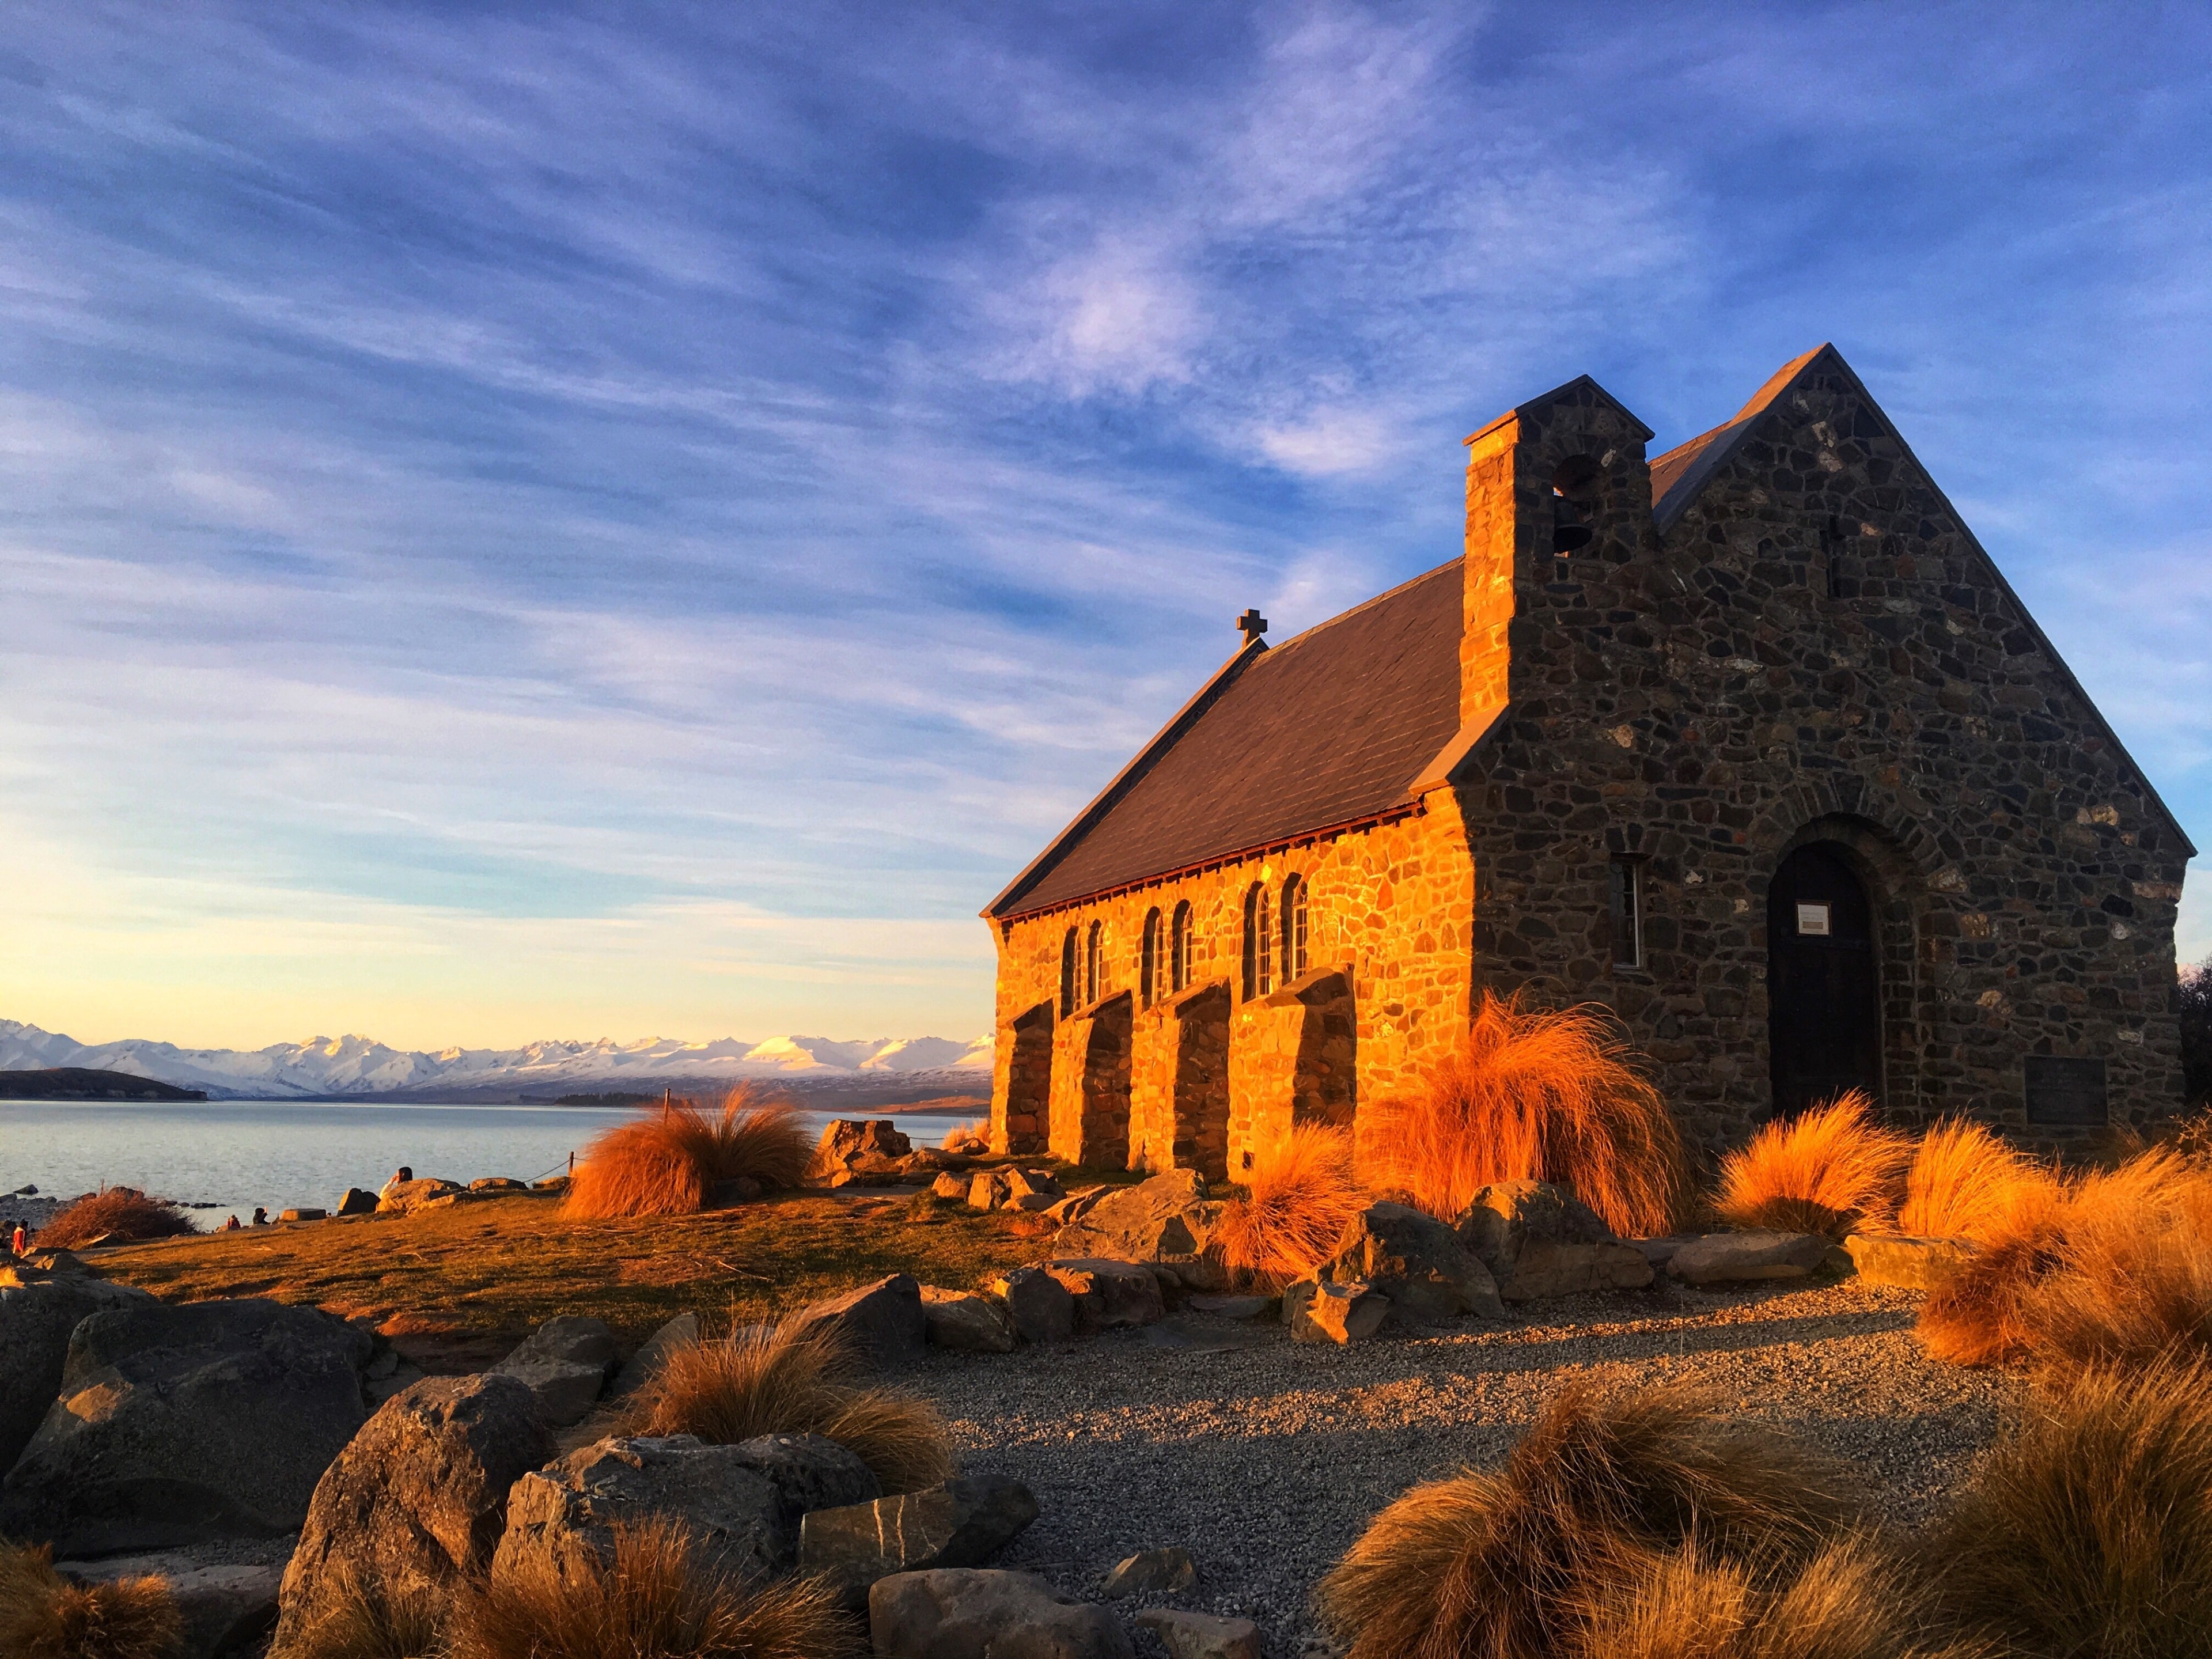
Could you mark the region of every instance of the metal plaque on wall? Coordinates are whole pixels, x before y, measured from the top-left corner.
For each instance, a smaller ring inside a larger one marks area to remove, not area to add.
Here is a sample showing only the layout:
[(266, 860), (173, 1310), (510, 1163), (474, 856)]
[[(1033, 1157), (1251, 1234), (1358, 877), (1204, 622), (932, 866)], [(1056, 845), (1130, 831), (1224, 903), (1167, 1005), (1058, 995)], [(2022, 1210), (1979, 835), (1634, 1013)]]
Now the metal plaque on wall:
[(2094, 1127), (2105, 1125), (2108, 1120), (2106, 1068), (2105, 1060), (2035, 1055), (2025, 1058), (2026, 1111), (2030, 1124), (2055, 1126)]

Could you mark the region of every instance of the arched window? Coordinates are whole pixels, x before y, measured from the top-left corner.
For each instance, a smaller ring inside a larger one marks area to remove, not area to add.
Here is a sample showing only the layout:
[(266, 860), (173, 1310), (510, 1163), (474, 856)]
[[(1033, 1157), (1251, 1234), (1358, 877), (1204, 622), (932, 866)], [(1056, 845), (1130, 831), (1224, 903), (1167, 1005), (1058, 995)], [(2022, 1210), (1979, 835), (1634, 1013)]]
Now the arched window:
[(1064, 936), (1060, 969), (1060, 1015), (1062, 1019), (1072, 1017), (1075, 1010), (1077, 992), (1077, 932), (1070, 927)]
[(1147, 911), (1143, 926), (1140, 962), (1140, 996), (1142, 1006), (1148, 1008), (1153, 1005), (1159, 988), (1158, 979), (1161, 920), (1159, 909), (1153, 908)]
[(1257, 882), (1249, 888), (1245, 902), (1243, 958), (1243, 998), (1247, 1000), (1268, 994), (1273, 988), (1274, 944), (1272, 909), (1268, 888)]
[(1097, 1003), (1104, 993), (1102, 957), (1103, 945), (1103, 924), (1094, 920), (1088, 930), (1085, 978), (1085, 1000), (1086, 1006)]
[(1282, 948), (1281, 952), (1282, 978), (1286, 984), (1302, 977), (1308, 970), (1308, 938), (1309, 934), (1307, 885), (1295, 873), (1285, 879), (1281, 902)]
[(1172, 989), (1178, 993), (1189, 988), (1193, 975), (1193, 913), (1189, 902), (1182, 901), (1178, 903), (1173, 915), (1170, 933), (1170, 982)]

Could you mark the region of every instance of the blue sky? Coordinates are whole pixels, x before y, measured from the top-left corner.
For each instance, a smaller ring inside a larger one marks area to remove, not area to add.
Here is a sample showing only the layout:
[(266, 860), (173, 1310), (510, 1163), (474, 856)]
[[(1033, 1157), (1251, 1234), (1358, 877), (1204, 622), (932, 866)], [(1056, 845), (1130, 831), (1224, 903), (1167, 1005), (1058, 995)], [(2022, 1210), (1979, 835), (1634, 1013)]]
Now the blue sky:
[[(1844, 6), (465, 8), (10, 6), (0, 39), (0, 839), (9, 871), (0, 1012), (81, 1036), (250, 1045), (348, 1028), (413, 1047), (571, 1036), (973, 1034), (988, 1026), (991, 947), (975, 911), (1235, 643), (1232, 615), (1257, 603), (1284, 636), (1457, 551), (1462, 436), (1512, 403), (1587, 370), (1673, 442), (1724, 419), (1780, 362), (1834, 339), (1952, 495), (2199, 842), (2212, 848), (2212, 15), (2200, 7)], [(2185, 952), (2212, 952), (2202, 876), (2185, 902)]]

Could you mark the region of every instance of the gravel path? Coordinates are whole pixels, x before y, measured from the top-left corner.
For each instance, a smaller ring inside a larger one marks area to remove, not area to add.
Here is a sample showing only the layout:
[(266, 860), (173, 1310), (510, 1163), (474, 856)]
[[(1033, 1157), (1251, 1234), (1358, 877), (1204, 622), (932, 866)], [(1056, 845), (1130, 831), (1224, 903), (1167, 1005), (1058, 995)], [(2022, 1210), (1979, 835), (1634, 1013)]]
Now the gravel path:
[[(1106, 1569), (1136, 1551), (1180, 1544), (1197, 1559), (1202, 1587), (1173, 1603), (1259, 1620), (1270, 1658), (1331, 1650), (1318, 1637), (1307, 1593), (1376, 1511), (1413, 1484), (1469, 1466), (1495, 1467), (1565, 1372), (1609, 1388), (1684, 1380), (1708, 1389), (1725, 1407), (1804, 1437), (1863, 1468), (1880, 1516), (1911, 1525), (1927, 1518), (1990, 1440), (2019, 1389), (2008, 1376), (1944, 1365), (1924, 1358), (1909, 1333), (1918, 1296), (1846, 1281), (1799, 1289), (1704, 1291), (1677, 1286), (1553, 1302), (1528, 1322), (1477, 1325), (1342, 1348), (1293, 1345), (1278, 1325), (1241, 1327), (1186, 1314), (1145, 1332), (1117, 1333), (1072, 1346), (981, 1357), (933, 1353), (917, 1379), (951, 1419), (965, 1467), (1018, 1475), (1036, 1493), (1043, 1515), (997, 1564), (1042, 1572), (1071, 1594), (1090, 1594)], [(1139, 1632), (1140, 1653), (1163, 1652)]]

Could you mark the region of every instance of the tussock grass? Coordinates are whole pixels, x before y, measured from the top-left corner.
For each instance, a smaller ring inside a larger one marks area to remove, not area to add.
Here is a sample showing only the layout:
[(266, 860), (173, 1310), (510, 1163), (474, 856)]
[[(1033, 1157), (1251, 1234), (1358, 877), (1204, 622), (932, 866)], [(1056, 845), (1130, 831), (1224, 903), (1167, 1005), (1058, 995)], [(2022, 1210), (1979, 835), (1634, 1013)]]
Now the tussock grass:
[(636, 1524), (615, 1523), (612, 1563), (563, 1577), (547, 1556), (528, 1555), (518, 1570), (462, 1598), (454, 1623), (451, 1659), (858, 1659), (867, 1649), (860, 1621), (842, 1610), (833, 1593), (815, 1579), (788, 1579), (754, 1583), (715, 1571), (703, 1562), (690, 1534), (672, 1517), (656, 1516)]
[(1564, 1384), (1496, 1475), (1475, 1472), (1415, 1487), (1382, 1511), (1319, 1588), (1322, 1614), (1357, 1659), (1534, 1659), (1563, 1651), (1595, 1601), (1595, 1588), (1620, 1578), (1625, 1561), (1697, 1544), (1713, 1561), (1765, 1576), (1802, 1565), (1851, 1523), (1857, 1505), (1842, 1469), (1818, 1454), (1765, 1431), (1720, 1416), (1694, 1395), (1674, 1389), (1628, 1392), (1606, 1399), (1575, 1382)]
[(179, 1642), (182, 1620), (166, 1580), (150, 1576), (86, 1585), (70, 1583), (52, 1571), (51, 1547), (23, 1548), (0, 1539), (0, 1654), (9, 1659), (161, 1659)]
[(1376, 1189), (1401, 1193), (1416, 1206), (1446, 1221), (1456, 1220), (1480, 1187), (1498, 1181), (1536, 1179), (1569, 1187), (1619, 1233), (1632, 1237), (1668, 1232), (1684, 1194), (1684, 1162), (1679, 1130), (1657, 1089), (1635, 1065), (1623, 1029), (1610, 1011), (1594, 1004), (1548, 1011), (1485, 993), (1468, 1035), (1408, 1097), (1379, 1103), (1361, 1147), (1363, 1170)]
[(2022, 1426), (1992, 1453), (1930, 1542), (1924, 1557), (1936, 1595), (1960, 1624), (2039, 1659), (2204, 1659), (2212, 1654), (2212, 1370), (2203, 1359), (2158, 1363), (2137, 1370), (2100, 1366), (2075, 1374), (2033, 1405)]
[(1911, 1139), (1879, 1124), (1873, 1101), (1862, 1091), (1851, 1089), (1828, 1103), (1763, 1127), (1746, 1146), (1723, 1159), (1717, 1210), (1736, 1226), (1829, 1235), (1838, 1239), (1854, 1229), (1887, 1231), (1897, 1209), (1900, 1186), (1913, 1151)]
[(2016, 1209), (2039, 1201), (2056, 1186), (2053, 1175), (1983, 1125), (1963, 1120), (1949, 1120), (1933, 1126), (1922, 1137), (1905, 1174), (1903, 1200), (1895, 1217), (1896, 1231), (1906, 1237), (1969, 1240), (1978, 1243), (2003, 1237)]
[(587, 1218), (693, 1214), (701, 1212), (714, 1183), (749, 1176), (769, 1190), (797, 1187), (806, 1172), (811, 1152), (799, 1113), (787, 1103), (772, 1101), (751, 1085), (732, 1089), (714, 1116), (686, 1099), (653, 1107), (643, 1117), (606, 1131), (589, 1144), (563, 1201), (568, 1214)]
[(129, 1188), (113, 1188), (82, 1198), (59, 1212), (36, 1236), (37, 1249), (77, 1248), (104, 1238), (116, 1242), (137, 1242), (191, 1235), (198, 1231), (179, 1206)]
[(348, 1568), (329, 1586), (319, 1591), (319, 1611), (313, 1621), (280, 1648), (272, 1649), (270, 1659), (451, 1659), (447, 1632), (452, 1609), (451, 1599), (421, 1586), (396, 1595), (382, 1587), (370, 1587)]
[(1302, 1278), (1333, 1257), (1342, 1232), (1368, 1201), (1355, 1171), (1352, 1140), (1347, 1132), (1322, 1123), (1297, 1124), (1284, 1136), (1256, 1153), (1242, 1190), (1228, 1200), (1213, 1237), (1213, 1245), (1231, 1271), (1279, 1286)]
[(770, 1433), (818, 1434), (847, 1448), (867, 1463), (887, 1494), (916, 1491), (948, 1478), (953, 1468), (949, 1432), (930, 1403), (890, 1389), (857, 1385), (858, 1363), (853, 1349), (833, 1332), (781, 1325), (741, 1328), (727, 1339), (678, 1349), (618, 1419), (623, 1433), (634, 1436), (694, 1435), (713, 1443), (734, 1443)]
[(2140, 1154), (2112, 1170), (2088, 1172), (2067, 1181), (2024, 1183), (1975, 1256), (1949, 1276), (1924, 1303), (1915, 1329), (1924, 1347), (1938, 1358), (1972, 1366), (2023, 1360), (2073, 1365), (2109, 1359), (2147, 1360), (2175, 1346), (2212, 1349), (2212, 1178), (2172, 1149), (2161, 1147)]
[(987, 1155), (990, 1147), (990, 1120), (986, 1118), (962, 1121), (951, 1127), (940, 1141), (940, 1149), (975, 1156)]

